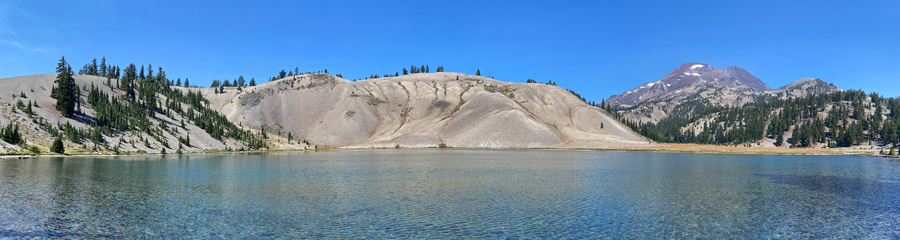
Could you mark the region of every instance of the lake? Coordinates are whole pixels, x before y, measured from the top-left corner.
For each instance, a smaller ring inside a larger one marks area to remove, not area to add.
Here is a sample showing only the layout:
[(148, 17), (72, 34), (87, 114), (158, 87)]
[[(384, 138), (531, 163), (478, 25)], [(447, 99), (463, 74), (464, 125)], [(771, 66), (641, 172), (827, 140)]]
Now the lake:
[(734, 239), (787, 238), (900, 238), (900, 161), (864, 156), (789, 156), (692, 154), (688, 153), (537, 150), (387, 149), (252, 154), (214, 155), (40, 158), (0, 160), (0, 237), (129, 238), (537, 238), (727, 238)]

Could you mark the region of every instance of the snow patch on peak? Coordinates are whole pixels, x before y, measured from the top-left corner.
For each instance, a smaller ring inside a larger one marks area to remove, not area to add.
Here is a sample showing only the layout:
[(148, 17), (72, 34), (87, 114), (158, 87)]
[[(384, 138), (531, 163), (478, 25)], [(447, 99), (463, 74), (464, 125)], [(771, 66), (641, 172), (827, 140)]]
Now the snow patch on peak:
[(700, 64), (696, 64), (694, 66), (693, 64), (690, 68), (691, 70), (695, 70), (694, 69), (703, 67), (706, 65)]

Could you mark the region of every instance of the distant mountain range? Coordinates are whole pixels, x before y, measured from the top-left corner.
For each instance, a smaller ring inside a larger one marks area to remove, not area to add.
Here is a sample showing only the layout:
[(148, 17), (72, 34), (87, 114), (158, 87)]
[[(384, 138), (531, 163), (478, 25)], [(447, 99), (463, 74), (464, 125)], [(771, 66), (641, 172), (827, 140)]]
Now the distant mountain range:
[(661, 79), (656, 81), (644, 84), (624, 93), (609, 97), (606, 101), (609, 105), (623, 109), (626, 117), (642, 122), (657, 122), (671, 113), (680, 106), (701, 109), (698, 105), (711, 106), (739, 106), (766, 97), (796, 97), (810, 94), (840, 91), (840, 89), (831, 84), (818, 79), (804, 78), (777, 89), (773, 89), (744, 69), (734, 66), (719, 68), (701, 63), (686, 63), (673, 70)]

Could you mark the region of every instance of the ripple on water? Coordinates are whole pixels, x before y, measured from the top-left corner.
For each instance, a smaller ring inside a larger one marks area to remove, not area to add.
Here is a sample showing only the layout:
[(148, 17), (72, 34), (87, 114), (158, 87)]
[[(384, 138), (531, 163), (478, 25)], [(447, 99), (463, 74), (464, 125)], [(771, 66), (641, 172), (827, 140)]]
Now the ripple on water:
[(850, 156), (762, 156), (531, 150), (386, 150), (257, 155), (201, 155), (147, 159), (74, 158), (9, 160), (0, 162), (0, 237), (5, 238), (374, 238), (818, 238), (900, 238), (900, 180), (900, 164), (882, 159)]

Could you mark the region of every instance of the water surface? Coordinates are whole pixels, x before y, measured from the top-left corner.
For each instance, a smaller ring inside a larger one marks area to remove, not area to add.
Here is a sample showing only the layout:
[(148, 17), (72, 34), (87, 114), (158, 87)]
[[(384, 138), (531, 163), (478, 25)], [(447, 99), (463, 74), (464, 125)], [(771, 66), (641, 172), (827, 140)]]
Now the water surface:
[(860, 156), (785, 156), (543, 150), (386, 149), (380, 150), (300, 152), (256, 155), (197, 155), (183, 156), (98, 158), (94, 157), (44, 158), (0, 161), (0, 237), (138, 238), (616, 238), (900, 238), (900, 161)]

